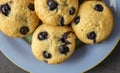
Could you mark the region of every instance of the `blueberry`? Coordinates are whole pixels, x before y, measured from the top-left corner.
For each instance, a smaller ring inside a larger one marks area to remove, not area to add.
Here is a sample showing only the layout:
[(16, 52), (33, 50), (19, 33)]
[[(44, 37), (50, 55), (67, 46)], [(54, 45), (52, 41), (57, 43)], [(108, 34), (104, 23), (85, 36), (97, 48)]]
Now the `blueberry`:
[(68, 45), (72, 43), (63, 38), (60, 39), (60, 40), (64, 45)]
[(60, 20), (60, 26), (64, 26), (64, 17), (61, 17)]
[(69, 11), (70, 15), (74, 15), (75, 11), (75, 8), (73, 7), (71, 7), (70, 12)]
[(53, 11), (54, 10), (57, 8), (58, 4), (55, 0), (48, 0), (47, 4), (49, 8), (49, 10)]
[(95, 4), (94, 10), (101, 12), (102, 12), (104, 8), (103, 7), (101, 4), (97, 4), (96, 6)]
[(68, 36), (71, 32), (72, 34), (72, 31), (69, 31), (63, 34), (61, 39), (59, 40), (63, 43), (65, 44), (63, 45), (67, 45), (72, 44), (68, 41), (67, 40)]
[(77, 25), (80, 21), (80, 16), (77, 16), (74, 21)]
[(61, 47), (60, 45), (59, 52), (62, 54), (68, 55), (67, 54), (69, 51), (69, 49), (66, 45), (62, 45)]
[(0, 9), (3, 15), (8, 16), (10, 12), (11, 9), (9, 5), (7, 4), (3, 4), (5, 5), (1, 5)]
[(67, 38), (70, 33), (72, 33), (72, 31), (68, 31), (66, 32), (62, 35), (64, 39), (68, 39)]
[(29, 28), (26, 26), (24, 26), (20, 28), (20, 33), (24, 35), (25, 35), (29, 32)]
[(34, 8), (34, 4), (30, 3), (28, 6), (28, 8), (32, 11), (36, 10)]
[(93, 31), (87, 34), (87, 38), (94, 41), (95, 44), (96, 42), (96, 38), (97, 36), (95, 32)]
[(40, 32), (38, 35), (38, 39), (41, 40), (49, 39), (48, 38), (48, 33), (44, 31), (45, 32)]
[(45, 51), (43, 53), (44, 58), (50, 59), (52, 56), (49, 52)]

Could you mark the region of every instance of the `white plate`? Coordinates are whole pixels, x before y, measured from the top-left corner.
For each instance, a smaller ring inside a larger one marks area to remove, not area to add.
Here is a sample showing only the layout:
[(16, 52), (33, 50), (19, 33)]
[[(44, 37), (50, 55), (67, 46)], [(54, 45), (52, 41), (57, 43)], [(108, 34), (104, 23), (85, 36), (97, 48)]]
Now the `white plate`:
[(13, 39), (8, 37), (1, 33), (0, 34), (0, 50), (14, 63), (20, 67), (30, 72), (35, 73), (78, 73), (86, 71), (92, 68), (98, 64), (102, 61), (111, 53), (115, 46), (117, 44), (120, 37), (120, 4), (120, 0), (105, 0), (105, 1), (111, 8), (113, 12), (115, 19), (115, 25), (114, 30), (111, 36), (106, 40), (100, 44), (92, 45), (86, 45), (76, 50), (75, 52), (70, 59), (63, 63), (58, 65), (49, 65), (45, 63), (38, 61), (33, 55), (31, 51), (30, 45), (23, 40), (24, 39)]

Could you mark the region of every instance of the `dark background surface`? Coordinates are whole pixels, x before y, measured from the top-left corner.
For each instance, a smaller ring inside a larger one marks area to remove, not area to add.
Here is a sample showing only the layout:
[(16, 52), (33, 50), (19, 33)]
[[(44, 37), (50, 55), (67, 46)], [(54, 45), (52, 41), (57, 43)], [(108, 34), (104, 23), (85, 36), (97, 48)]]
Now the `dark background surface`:
[[(111, 54), (111, 55), (108, 56), (104, 61), (94, 68), (84, 73), (120, 73), (120, 41), (119, 43)], [(15, 65), (11, 62), (4, 56), (2, 52), (0, 52), (0, 73), (29, 73), (25, 71), (24, 71)]]

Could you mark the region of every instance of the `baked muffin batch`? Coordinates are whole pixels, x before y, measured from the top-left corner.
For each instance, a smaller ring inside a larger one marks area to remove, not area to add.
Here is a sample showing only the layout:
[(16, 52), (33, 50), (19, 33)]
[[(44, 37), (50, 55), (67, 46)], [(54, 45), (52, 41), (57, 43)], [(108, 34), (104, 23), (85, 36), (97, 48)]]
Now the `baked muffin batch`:
[[(38, 60), (45, 62), (49, 64), (59, 64), (65, 61), (70, 58), (70, 56), (74, 53), (76, 37), (82, 42), (86, 44), (95, 44), (99, 43), (103, 41), (109, 37), (113, 29), (114, 25), (114, 21), (112, 13), (109, 7), (101, 0), (85, 0), (81, 3), (79, 3), (79, 0), (0, 0), (0, 30), (6, 35), (13, 38), (20, 38), (28, 36), (33, 33), (31, 46), (33, 54)], [(42, 23), (39, 22), (42, 21)]]

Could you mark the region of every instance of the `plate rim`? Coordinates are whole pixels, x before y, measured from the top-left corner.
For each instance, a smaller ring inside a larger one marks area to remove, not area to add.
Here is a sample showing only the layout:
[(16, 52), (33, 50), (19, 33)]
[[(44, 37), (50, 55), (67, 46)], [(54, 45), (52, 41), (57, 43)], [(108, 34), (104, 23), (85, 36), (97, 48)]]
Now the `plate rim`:
[[(94, 68), (105, 60), (113, 51), (118, 44), (120, 40), (120, 37), (118, 37), (118, 38), (114, 45), (108, 54), (105, 54), (107, 55), (102, 58), (104, 59), (102, 59), (98, 62), (92, 66), (88, 68), (84, 71), (80, 72), (82, 73), (86, 72)], [(17, 66), (19, 68), (27, 72), (31, 73), (33, 73), (24, 68), (15, 63), (12, 59), (5, 54), (3, 50), (2, 51), (0, 47), (0, 50), (5, 57), (13, 64)]]

